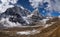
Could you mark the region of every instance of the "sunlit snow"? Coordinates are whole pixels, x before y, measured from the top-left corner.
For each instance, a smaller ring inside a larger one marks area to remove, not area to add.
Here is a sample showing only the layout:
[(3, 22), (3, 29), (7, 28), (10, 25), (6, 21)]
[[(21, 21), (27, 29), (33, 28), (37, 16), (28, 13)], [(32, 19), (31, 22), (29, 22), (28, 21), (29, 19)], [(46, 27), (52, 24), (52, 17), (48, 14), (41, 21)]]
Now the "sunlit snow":
[(35, 30), (29, 31), (23, 31), (17, 32), (17, 34), (24, 35), (33, 35), (39, 33), (40, 33), (40, 31), (33, 29)]

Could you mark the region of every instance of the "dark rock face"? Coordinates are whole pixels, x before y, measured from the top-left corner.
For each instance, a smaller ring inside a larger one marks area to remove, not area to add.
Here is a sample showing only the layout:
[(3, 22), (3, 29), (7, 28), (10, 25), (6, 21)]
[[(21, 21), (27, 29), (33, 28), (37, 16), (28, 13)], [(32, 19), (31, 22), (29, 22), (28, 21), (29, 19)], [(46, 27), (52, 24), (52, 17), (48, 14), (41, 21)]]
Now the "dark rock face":
[(9, 21), (17, 23), (16, 22), (23, 24), (27, 24), (26, 23), (22, 17), (25, 16), (30, 15), (30, 12), (28, 10), (22, 9), (19, 7), (15, 6), (15, 7), (7, 9), (6, 12), (2, 13), (0, 16), (2, 18), (9, 18)]

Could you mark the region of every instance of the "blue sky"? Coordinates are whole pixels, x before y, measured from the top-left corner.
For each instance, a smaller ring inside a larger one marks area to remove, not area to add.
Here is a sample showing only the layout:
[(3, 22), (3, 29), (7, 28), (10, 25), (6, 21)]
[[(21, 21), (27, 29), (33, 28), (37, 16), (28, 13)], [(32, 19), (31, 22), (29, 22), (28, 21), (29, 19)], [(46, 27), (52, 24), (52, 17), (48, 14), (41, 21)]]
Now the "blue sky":
[(28, 9), (32, 11), (34, 10), (32, 6), (30, 5), (29, 0), (19, 0), (18, 3), (18, 4), (23, 6), (23, 7)]
[[(26, 8), (31, 11), (33, 11), (35, 9), (30, 5), (29, 0), (19, 0), (17, 4), (21, 5), (25, 8)], [(41, 10), (39, 7), (39, 10), (42, 15), (46, 15), (47, 13), (44, 9), (45, 8), (41, 8)], [(60, 14), (60, 13), (59, 13), (56, 11), (52, 11), (51, 15), (54, 16), (59, 16)], [(42, 5), (45, 6), (45, 5), (46, 4)], [(42, 11), (44, 10), (45, 12)]]

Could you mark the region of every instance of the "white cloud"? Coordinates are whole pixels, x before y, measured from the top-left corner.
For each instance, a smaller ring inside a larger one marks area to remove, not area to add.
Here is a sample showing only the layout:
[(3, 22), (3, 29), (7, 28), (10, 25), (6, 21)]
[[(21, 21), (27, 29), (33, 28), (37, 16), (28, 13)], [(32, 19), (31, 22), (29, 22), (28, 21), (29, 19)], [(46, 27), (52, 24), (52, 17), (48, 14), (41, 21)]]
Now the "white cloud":
[[(35, 8), (39, 7), (39, 3), (41, 5), (46, 2), (48, 2), (48, 7), (45, 8), (48, 13), (47, 14), (49, 16), (51, 16), (51, 12), (52, 14), (53, 10), (59, 12), (60, 14), (60, 0), (29, 0), (29, 2), (30, 2), (32, 7)], [(41, 6), (40, 5), (40, 7), (41, 7)], [(48, 12), (48, 11), (49, 11), (50, 12)]]
[(32, 4), (30, 5), (34, 7), (32, 8), (36, 8), (39, 7), (39, 4), (43, 4), (43, 2), (48, 2), (49, 3), (47, 8), (51, 9), (49, 10), (54, 9), (55, 11), (59, 11), (60, 13), (60, 0), (30, 0), (28, 1)]
[(1, 24), (5, 27), (16, 27), (23, 26), (21, 24), (17, 22), (18, 23), (11, 22), (10, 23), (9, 18), (3, 18), (0, 20), (0, 24)]
[(56, 10), (54, 11), (59, 11), (60, 13), (60, 0), (53, 0), (55, 1), (52, 0), (51, 3), (52, 9)]
[(34, 8), (39, 7), (39, 4), (43, 4), (44, 2), (48, 2), (49, 3), (48, 7), (50, 7), (51, 6), (50, 1), (51, 0), (30, 0), (28, 1), (32, 4), (30, 5), (34, 7)]
[[(52, 11), (52, 9), (51, 5), (50, 0), (29, 0), (29, 2), (30, 2), (32, 7), (34, 8), (38, 8), (40, 4), (41, 5), (43, 5), (43, 3), (48, 2), (49, 3), (47, 8), (44, 8), (48, 11), (49, 10)], [(51, 15), (51, 13), (49, 11), (48, 14), (50, 17)], [(43, 7), (41, 6), (40, 7)]]
[(2, 3), (0, 3), (0, 13), (4, 12), (9, 8), (14, 7), (14, 5), (9, 5), (10, 3), (14, 4), (17, 3), (18, 0), (0, 0)]
[(43, 0), (29, 0), (29, 1), (34, 8), (38, 7), (39, 5)]
[(49, 3), (47, 8), (52, 11), (52, 10), (60, 12), (60, 0), (46, 0), (43, 2), (48, 2)]

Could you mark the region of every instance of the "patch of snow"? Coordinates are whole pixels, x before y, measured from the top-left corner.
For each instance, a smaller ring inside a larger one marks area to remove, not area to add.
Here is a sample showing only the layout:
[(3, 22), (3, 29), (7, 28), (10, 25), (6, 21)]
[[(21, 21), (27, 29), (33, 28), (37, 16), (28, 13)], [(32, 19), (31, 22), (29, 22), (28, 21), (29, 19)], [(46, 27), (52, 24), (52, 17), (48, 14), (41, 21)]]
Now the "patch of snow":
[(27, 21), (28, 18), (27, 17), (23, 17), (23, 19), (27, 22), (25, 23), (30, 24), (28, 20)]
[(25, 8), (22, 6), (20, 5), (16, 5), (19, 7), (24, 10)]
[(53, 19), (53, 17), (49, 16), (50, 17), (45, 17), (48, 19)]
[(22, 10), (23, 9), (25, 8), (21, 6)]
[(31, 31), (23, 31), (17, 32), (17, 34), (24, 35), (33, 35), (41, 32), (37, 30), (33, 30)]
[(22, 32), (17, 32), (17, 34), (25, 35), (29, 35), (30, 33), (30, 31), (20, 31)]
[(31, 14), (26, 17), (31, 17), (35, 14)]
[(46, 24), (46, 21), (50, 20), (48, 19), (44, 19), (40, 21), (45, 24)]
[(31, 16), (35, 14), (31, 14), (26, 17), (24, 15), (23, 18), (26, 22), (26, 23), (29, 24), (33, 21), (29, 20), (32, 18), (29, 17), (33, 17)]
[(56, 22), (51, 22), (51, 24), (47, 24), (43, 27), (46, 28), (54, 24)]
[(52, 25), (53, 24), (47, 24), (43, 27), (46, 28)]

